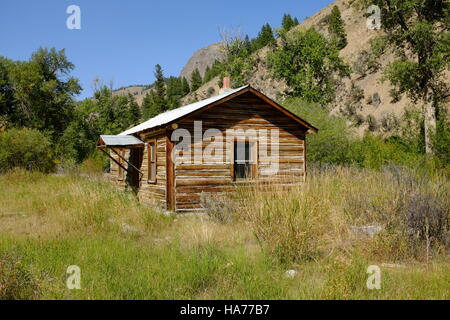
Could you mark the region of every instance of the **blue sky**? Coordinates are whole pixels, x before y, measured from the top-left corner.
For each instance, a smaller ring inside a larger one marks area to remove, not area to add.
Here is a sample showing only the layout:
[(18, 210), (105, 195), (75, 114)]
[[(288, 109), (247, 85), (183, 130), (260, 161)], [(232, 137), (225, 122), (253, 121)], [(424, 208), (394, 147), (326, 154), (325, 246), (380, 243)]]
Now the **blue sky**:
[[(219, 28), (238, 28), (252, 37), (256, 36), (262, 25), (268, 22), (274, 27), (279, 27), (283, 13), (288, 13), (302, 20), (330, 4), (333, 0), (313, 0), (309, 1), (293, 0), (261, 1), (210, 0), (160, 1), (130, 0), (126, 1), (110, 0), (41, 0), (37, 1), (23, 0), (0, 0), (0, 54), (14, 60), (27, 60), (33, 51), (40, 47), (65, 48), (68, 57), (76, 66), (72, 74), (79, 79), (84, 90), (78, 98), (92, 96), (92, 79), (99, 77), (106, 83), (113, 82), (115, 88), (135, 84), (148, 84), (154, 81), (153, 72), (154, 65), (158, 63), (162, 65), (166, 76), (178, 76), (182, 68), (192, 54), (199, 49), (220, 40)], [(69, 16), (66, 12), (68, 5), (78, 5), (81, 10), (81, 30), (68, 30), (65, 22)]]

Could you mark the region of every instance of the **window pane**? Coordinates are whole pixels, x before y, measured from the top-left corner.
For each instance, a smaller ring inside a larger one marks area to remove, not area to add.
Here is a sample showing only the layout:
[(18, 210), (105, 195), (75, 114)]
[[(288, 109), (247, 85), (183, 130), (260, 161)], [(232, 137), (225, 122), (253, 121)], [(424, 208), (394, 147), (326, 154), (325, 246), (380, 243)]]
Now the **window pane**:
[(242, 142), (244, 141), (239, 141), (234, 143), (234, 175), (236, 179), (244, 179), (252, 177), (252, 168), (251, 164), (252, 160), (252, 155), (251, 148), (252, 144), (248, 141)]
[(151, 180), (154, 181), (156, 180), (156, 163), (152, 163), (151, 166)]
[(151, 161), (155, 161), (155, 145), (156, 144), (152, 143), (150, 145), (150, 159)]

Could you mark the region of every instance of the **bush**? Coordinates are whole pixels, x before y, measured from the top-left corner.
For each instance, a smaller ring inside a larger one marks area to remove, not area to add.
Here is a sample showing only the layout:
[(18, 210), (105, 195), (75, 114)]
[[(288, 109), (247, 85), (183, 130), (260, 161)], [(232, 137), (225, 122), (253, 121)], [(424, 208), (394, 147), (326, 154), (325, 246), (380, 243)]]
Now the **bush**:
[(16, 167), (24, 168), (28, 170), (33, 170), (45, 172), (51, 172), (55, 167), (55, 162), (53, 158), (52, 146), (50, 140), (42, 133), (35, 129), (26, 129), (28, 128), (18, 129), (14, 128), (0, 133), (0, 171), (6, 171)]
[[(82, 173), (91, 174), (102, 174), (105, 167), (105, 161), (104, 156), (103, 156), (98, 152), (96, 152), (82, 162), (80, 166), (80, 169)], [(109, 165), (109, 160), (108, 163)]]
[(326, 232), (329, 222), (329, 211), (326, 203), (322, 202), (319, 195), (300, 189), (293, 189), (288, 191), (279, 186), (274, 185), (266, 187), (257, 187), (249, 192), (251, 196), (246, 199), (243, 216), (249, 223), (263, 250), (280, 262), (288, 264), (314, 260), (321, 254), (320, 248), (323, 244), (323, 236)]
[(233, 200), (226, 197), (227, 195), (213, 194), (202, 192), (201, 195), (201, 202), (202, 206), (206, 211), (207, 215), (214, 220), (221, 223), (228, 223), (232, 222), (235, 213), (237, 209), (237, 206)]
[(307, 136), (308, 160), (312, 162), (336, 164), (344, 164), (350, 162), (349, 153), (352, 142), (351, 137), (351, 131), (348, 129), (346, 121), (343, 117), (334, 116), (330, 116), (327, 109), (317, 104), (309, 103), (297, 98), (288, 99), (283, 103), (289, 110), (298, 115), (318, 128), (320, 132)]
[(0, 255), (0, 300), (29, 300), (36, 299), (39, 294), (39, 287), (37, 282), (33, 277), (31, 273), (19, 258), (18, 256), (8, 253), (4, 253)]

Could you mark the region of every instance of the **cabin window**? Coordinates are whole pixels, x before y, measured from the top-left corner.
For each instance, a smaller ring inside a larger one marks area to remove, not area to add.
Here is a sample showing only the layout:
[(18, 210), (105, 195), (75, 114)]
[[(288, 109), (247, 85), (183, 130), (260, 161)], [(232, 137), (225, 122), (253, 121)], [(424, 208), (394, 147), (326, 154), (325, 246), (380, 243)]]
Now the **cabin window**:
[(248, 179), (255, 178), (256, 172), (255, 173), (256, 168), (255, 164), (256, 154), (256, 146), (255, 142), (251, 142), (247, 140), (245, 141), (235, 141), (234, 143), (233, 154), (234, 158), (233, 173), (234, 180)]
[(156, 172), (157, 168), (156, 155), (157, 155), (156, 148), (156, 140), (155, 140), (148, 142), (148, 183), (156, 183)]

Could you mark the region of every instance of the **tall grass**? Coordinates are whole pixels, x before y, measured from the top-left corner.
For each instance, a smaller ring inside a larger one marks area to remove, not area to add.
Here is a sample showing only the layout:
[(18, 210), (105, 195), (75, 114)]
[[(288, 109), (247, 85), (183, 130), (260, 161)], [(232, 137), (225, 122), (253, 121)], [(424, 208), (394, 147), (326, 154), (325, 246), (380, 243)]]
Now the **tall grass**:
[[(448, 250), (450, 233), (449, 216), (450, 201), (448, 197), (450, 184), (446, 178), (438, 175), (432, 177), (395, 166), (389, 166), (382, 172), (374, 172), (356, 168), (334, 167), (323, 167), (313, 168), (308, 183), (291, 188), (256, 185), (250, 193), (251, 197), (246, 200), (243, 217), (251, 226), (262, 247), (282, 262), (301, 262), (329, 256), (336, 252), (348, 253), (358, 247), (370, 257), (392, 261), (410, 259), (427, 260), (433, 254), (440, 254)], [(372, 239), (358, 236), (353, 230), (365, 226), (382, 230)]]
[[(243, 198), (240, 206), (234, 206), (233, 219), (210, 219), (203, 217), (167, 217), (137, 202), (133, 194), (116, 190), (97, 175), (46, 175), (18, 170), (0, 176), (0, 268), (0, 298), (7, 299), (314, 299), (318, 298), (337, 299), (450, 299), (447, 288), (450, 278), (447, 247), (434, 231), (427, 237), (408, 232), (408, 207), (404, 205), (412, 192), (405, 187), (412, 178), (398, 180), (392, 170), (384, 172), (372, 172), (359, 169), (332, 167), (314, 169), (306, 184), (290, 189), (254, 187), (251, 198)], [(445, 208), (448, 216), (448, 202), (443, 198), (448, 189), (448, 181), (436, 175), (415, 185), (414, 194), (426, 195), (432, 205), (423, 208)], [(366, 269), (371, 264), (382, 266), (382, 290), (369, 291), (366, 286)], [(81, 290), (70, 290), (66, 287), (67, 269), (71, 264), (81, 267)], [(381, 225), (383, 231), (373, 238), (354, 235), (350, 226)], [(292, 280), (283, 275), (289, 268), (300, 271)]]

